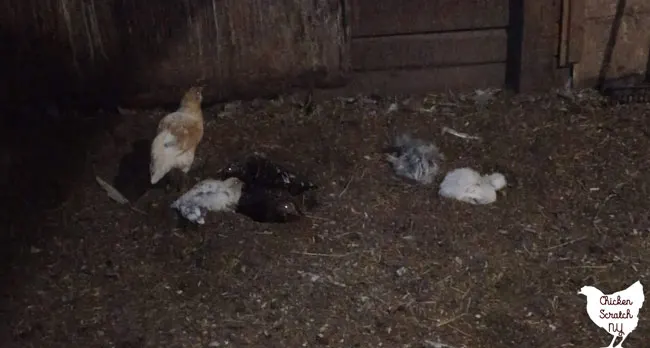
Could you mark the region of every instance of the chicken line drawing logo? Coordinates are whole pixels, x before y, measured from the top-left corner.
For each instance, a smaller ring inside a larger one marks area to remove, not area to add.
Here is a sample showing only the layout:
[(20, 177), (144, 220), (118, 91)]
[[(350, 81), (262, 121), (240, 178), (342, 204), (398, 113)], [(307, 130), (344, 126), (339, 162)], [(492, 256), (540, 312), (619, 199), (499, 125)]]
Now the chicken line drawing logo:
[(645, 297), (642, 284), (638, 281), (626, 289), (609, 295), (592, 286), (584, 286), (578, 291), (578, 295), (583, 295), (587, 297), (587, 313), (592, 322), (609, 333), (613, 338), (611, 342), (607, 348), (612, 348), (614, 343), (619, 336), (621, 340), (615, 348), (622, 348), (622, 344), (630, 333), (636, 329), (638, 322), (638, 315), (639, 311), (643, 305)]

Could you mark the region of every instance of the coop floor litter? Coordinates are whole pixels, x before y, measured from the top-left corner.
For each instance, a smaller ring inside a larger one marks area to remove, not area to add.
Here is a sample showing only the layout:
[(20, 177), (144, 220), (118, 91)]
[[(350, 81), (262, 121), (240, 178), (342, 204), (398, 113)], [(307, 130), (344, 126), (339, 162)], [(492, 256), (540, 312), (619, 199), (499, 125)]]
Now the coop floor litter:
[[(320, 205), (304, 219), (294, 224), (260, 224), (238, 214), (211, 214), (203, 227), (180, 229), (169, 204), (179, 195), (156, 188), (143, 193), (143, 185), (123, 192), (134, 204), (118, 205), (97, 185), (96, 176), (112, 182), (123, 162), (142, 167), (120, 181), (147, 184), (148, 157), (130, 154), (134, 141), (145, 152), (163, 110), (124, 115), (97, 114), (78, 119), (74, 134), (43, 135), (38, 129), (4, 138), (15, 142), (5, 147), (5, 181), (16, 180), (7, 193), (12, 206), (4, 213), (11, 216), (3, 257), (12, 261), (4, 271), (1, 331), (4, 347), (452, 347), (593, 347), (605, 345), (611, 337), (588, 319), (585, 299), (575, 294), (582, 285), (594, 285), (606, 293), (621, 290), (637, 280), (650, 285), (649, 123), (647, 106), (607, 107), (591, 99), (574, 103), (551, 94), (543, 96), (500, 96), (485, 106), (443, 96), (427, 97), (427, 112), (387, 111), (394, 100), (330, 100), (317, 103), (308, 115), (288, 100), (243, 102), (235, 107), (206, 107), (206, 132), (191, 174), (195, 182), (210, 176), (233, 159), (257, 151), (308, 174), (321, 187)], [(446, 155), (443, 171), (468, 166), (483, 172), (501, 171), (510, 183), (494, 204), (478, 207), (438, 197), (436, 185), (421, 188), (396, 179), (380, 151), (401, 131), (434, 141)], [(641, 347), (650, 335), (650, 311), (642, 309), (638, 329), (625, 341), (626, 346)], [(443, 127), (482, 137), (480, 142), (441, 133)], [(59, 195), (38, 204), (26, 191)], [(120, 119), (115, 126), (104, 124), (106, 118)], [(37, 206), (43, 209), (38, 215), (26, 213)], [(83, 133), (89, 126), (100, 130), (92, 134)]]

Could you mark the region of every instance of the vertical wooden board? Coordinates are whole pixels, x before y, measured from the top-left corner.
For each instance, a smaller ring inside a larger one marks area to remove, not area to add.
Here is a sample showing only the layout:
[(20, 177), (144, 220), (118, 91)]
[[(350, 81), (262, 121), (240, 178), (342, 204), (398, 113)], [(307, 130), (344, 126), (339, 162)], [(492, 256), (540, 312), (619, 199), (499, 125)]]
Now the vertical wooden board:
[(558, 57), (558, 63), (560, 67), (565, 67), (568, 63), (568, 51), (569, 41), (570, 19), (570, 0), (562, 0), (561, 21), (560, 30), (561, 28), (560, 37)]
[(562, 9), (561, 30), (558, 61), (560, 67), (565, 67), (580, 60), (583, 42), (584, 29), (583, 31), (584, 22), (585, 0), (562, 0)]
[(341, 8), (341, 14), (340, 19), (342, 23), (343, 36), (341, 41), (340, 50), (340, 61), (341, 81), (345, 81), (349, 80), (349, 75), (352, 71), (351, 42), (352, 33), (351, 22), (352, 11), (351, 4), (351, 0), (335, 0), (339, 1)]
[(574, 63), (580, 61), (582, 54), (584, 39), (585, 12), (586, 0), (570, 0), (570, 24), (569, 31), (568, 54), (568, 63)]
[(557, 62), (557, 56), (560, 33), (561, 0), (540, 0), (536, 1), (518, 0), (512, 0), (520, 2), (521, 20), (520, 54), (517, 71), (518, 90), (524, 92), (543, 91), (564, 85), (568, 76), (568, 70), (559, 68)]

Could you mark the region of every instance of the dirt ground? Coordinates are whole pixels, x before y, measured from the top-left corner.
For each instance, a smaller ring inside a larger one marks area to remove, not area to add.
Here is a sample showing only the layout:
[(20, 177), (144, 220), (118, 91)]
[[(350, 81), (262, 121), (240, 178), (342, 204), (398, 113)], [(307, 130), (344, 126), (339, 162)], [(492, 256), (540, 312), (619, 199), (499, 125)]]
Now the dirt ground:
[[(393, 112), (393, 99), (366, 98), (325, 100), (304, 108), (299, 99), (289, 97), (206, 107), (206, 134), (191, 174), (195, 182), (211, 175), (231, 160), (257, 150), (310, 176), (319, 186), (319, 206), (299, 222), (287, 224), (256, 223), (239, 214), (211, 214), (202, 228), (180, 229), (169, 206), (178, 194), (147, 186), (148, 146), (163, 111), (84, 114), (73, 123), (48, 127), (49, 132), (14, 133), (3, 157), (5, 191), (7, 232), (3, 241), (5, 266), (1, 324), (4, 347), (467, 347), (594, 347), (607, 345), (612, 337), (588, 320), (585, 297), (576, 294), (583, 285), (594, 285), (606, 293), (622, 290), (637, 280), (650, 285), (649, 167), (650, 125), (647, 106), (604, 106), (591, 97), (572, 102), (551, 93), (544, 96), (501, 96), (484, 106), (453, 95), (418, 97)], [(479, 207), (439, 198), (436, 185), (418, 188), (395, 178), (379, 151), (403, 130), (435, 142), (446, 156), (445, 170), (468, 165), (483, 172), (499, 170), (510, 182), (495, 204)], [(642, 308), (638, 328), (626, 340), (625, 347), (641, 347), (650, 333), (650, 311)], [(96, 175), (117, 185), (133, 202), (123, 206), (111, 200), (95, 181)], [(443, 126), (482, 137), (482, 142), (440, 133)], [(52, 198), (47, 202), (25, 195), (28, 190)]]

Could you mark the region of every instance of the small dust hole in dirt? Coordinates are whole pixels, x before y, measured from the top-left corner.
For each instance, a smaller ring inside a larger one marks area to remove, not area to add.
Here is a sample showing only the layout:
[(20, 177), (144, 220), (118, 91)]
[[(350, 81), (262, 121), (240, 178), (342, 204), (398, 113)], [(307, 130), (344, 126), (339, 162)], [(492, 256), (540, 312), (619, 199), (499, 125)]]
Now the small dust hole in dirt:
[(132, 143), (131, 151), (123, 157), (120, 161), (118, 169), (118, 173), (114, 179), (114, 187), (128, 199), (133, 202), (140, 198), (150, 186), (149, 179), (150, 145), (150, 141), (146, 139), (140, 139)]

